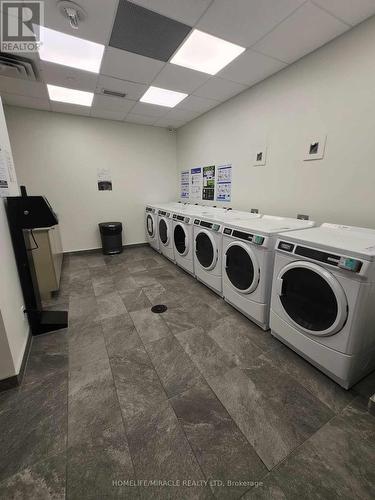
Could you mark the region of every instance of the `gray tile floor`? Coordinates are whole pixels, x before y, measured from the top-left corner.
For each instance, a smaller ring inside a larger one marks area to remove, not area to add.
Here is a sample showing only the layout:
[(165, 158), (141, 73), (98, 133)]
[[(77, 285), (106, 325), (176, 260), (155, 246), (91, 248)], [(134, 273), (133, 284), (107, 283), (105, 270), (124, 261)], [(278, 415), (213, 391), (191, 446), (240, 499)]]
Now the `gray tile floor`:
[[(36, 499), (178, 498), (183, 499), (219, 498), (324, 499), (365, 499), (375, 497), (375, 418), (367, 413), (365, 396), (375, 389), (375, 374), (371, 375), (350, 391), (345, 391), (272, 337), (255, 326), (208, 289), (147, 247), (126, 250), (120, 256), (106, 257), (99, 254), (72, 255), (65, 259), (60, 294), (47, 305), (52, 308), (69, 308), (70, 324), (67, 330), (35, 338), (22, 387), (0, 394), (0, 499)], [(162, 315), (152, 314), (150, 307), (159, 303), (167, 304), (169, 310)]]

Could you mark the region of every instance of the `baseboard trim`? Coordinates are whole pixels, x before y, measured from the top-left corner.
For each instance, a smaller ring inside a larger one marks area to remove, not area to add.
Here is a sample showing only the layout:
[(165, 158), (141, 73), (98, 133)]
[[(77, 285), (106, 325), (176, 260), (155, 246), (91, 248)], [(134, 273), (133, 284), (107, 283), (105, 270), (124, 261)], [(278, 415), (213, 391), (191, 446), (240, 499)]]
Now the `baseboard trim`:
[(2, 392), (16, 387), (21, 385), (24, 375), (31, 348), (32, 342), (33, 337), (30, 331), (29, 332), (24, 353), (22, 359), (20, 370), (18, 374), (4, 379), (0, 380), (0, 392)]
[[(64, 252), (64, 255), (75, 255), (84, 254), (97, 253), (102, 251), (102, 249), (103, 248), (99, 247), (97, 248), (82, 250), (78, 250), (66, 252)], [(123, 245), (123, 249), (125, 250), (129, 248), (133, 248), (149, 246), (147, 242), (143, 242), (145, 243), (137, 243), (125, 245)]]

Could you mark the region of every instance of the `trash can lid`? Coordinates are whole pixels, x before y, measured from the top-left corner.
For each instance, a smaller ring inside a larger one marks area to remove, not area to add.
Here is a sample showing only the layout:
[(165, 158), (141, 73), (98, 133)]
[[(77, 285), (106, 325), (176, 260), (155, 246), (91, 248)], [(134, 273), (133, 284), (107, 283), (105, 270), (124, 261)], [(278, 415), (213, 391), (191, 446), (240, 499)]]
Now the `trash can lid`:
[(98, 224), (100, 228), (101, 227), (110, 227), (108, 228), (117, 227), (122, 227), (122, 223), (120, 222), (103, 222)]

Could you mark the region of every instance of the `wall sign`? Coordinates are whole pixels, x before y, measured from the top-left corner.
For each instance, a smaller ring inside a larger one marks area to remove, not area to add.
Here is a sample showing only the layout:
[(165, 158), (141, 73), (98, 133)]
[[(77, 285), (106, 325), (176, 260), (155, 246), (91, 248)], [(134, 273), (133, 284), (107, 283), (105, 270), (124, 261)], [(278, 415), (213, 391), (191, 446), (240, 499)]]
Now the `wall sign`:
[(1, 147), (0, 150), (0, 197), (5, 197), (10, 195), (11, 184), (15, 182), (15, 174), (14, 167), (11, 154), (6, 149)]
[(197, 167), (190, 170), (190, 201), (192, 201), (197, 202), (201, 200), (202, 192), (202, 169), (201, 167)]
[(101, 191), (112, 191), (112, 182), (111, 173), (109, 169), (102, 168), (104, 169), (98, 169), (97, 174), (97, 178), (98, 190)]
[(217, 189), (217, 201), (230, 202), (231, 200), (232, 173), (232, 165), (229, 164), (227, 165), (218, 166)]
[(180, 195), (181, 199), (189, 199), (189, 170), (187, 170), (181, 172), (181, 180)]
[(214, 200), (215, 198), (215, 165), (211, 166), (203, 167), (203, 182), (202, 199), (205, 200)]

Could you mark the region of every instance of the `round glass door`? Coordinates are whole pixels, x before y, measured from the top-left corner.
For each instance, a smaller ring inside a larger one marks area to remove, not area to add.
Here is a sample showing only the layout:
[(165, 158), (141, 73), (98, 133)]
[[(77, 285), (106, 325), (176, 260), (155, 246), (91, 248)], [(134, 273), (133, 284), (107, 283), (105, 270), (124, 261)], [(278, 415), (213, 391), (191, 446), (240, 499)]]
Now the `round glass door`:
[(148, 213), (146, 220), (147, 231), (149, 236), (152, 237), (154, 236), (154, 222), (153, 217), (149, 214)]
[(185, 231), (183, 227), (179, 224), (177, 224), (174, 229), (174, 244), (176, 249), (180, 255), (184, 256), (187, 252), (188, 249), (187, 244), (187, 240)]
[(197, 258), (199, 262), (202, 267), (208, 270), (212, 269), (215, 265), (216, 261), (216, 252), (213, 241), (210, 237), (208, 233), (203, 231), (198, 233), (195, 239), (195, 249)]
[(165, 220), (164, 219), (160, 219), (159, 224), (159, 235), (161, 242), (165, 245), (169, 244), (168, 243), (169, 238), (168, 235), (168, 226)]
[(243, 293), (249, 293), (254, 291), (258, 285), (259, 277), (259, 269), (256, 263), (255, 255), (253, 253), (250, 249), (241, 243), (231, 243), (226, 251), (226, 264), (225, 269), (227, 277), (234, 288)]
[(344, 291), (336, 279), (326, 270), (315, 264), (304, 262), (291, 264), (282, 271), (278, 278), (281, 282), (279, 293), (281, 303), (285, 311), (292, 321), (308, 333), (322, 336), (337, 333), (345, 323), (347, 315), (347, 303)]

